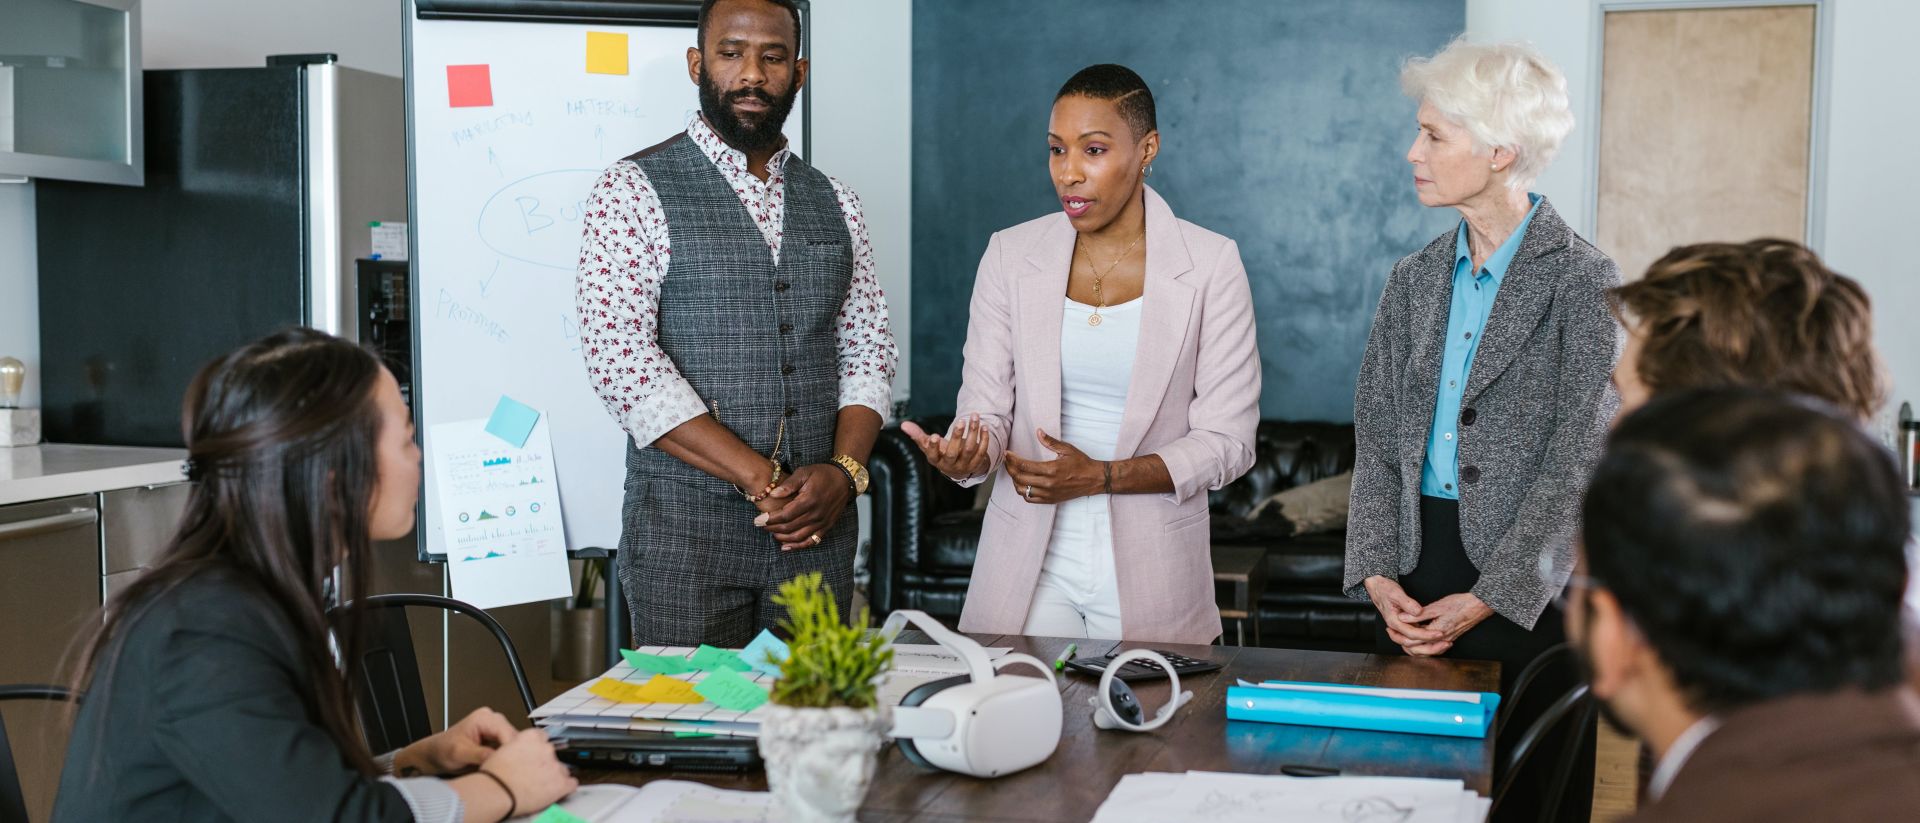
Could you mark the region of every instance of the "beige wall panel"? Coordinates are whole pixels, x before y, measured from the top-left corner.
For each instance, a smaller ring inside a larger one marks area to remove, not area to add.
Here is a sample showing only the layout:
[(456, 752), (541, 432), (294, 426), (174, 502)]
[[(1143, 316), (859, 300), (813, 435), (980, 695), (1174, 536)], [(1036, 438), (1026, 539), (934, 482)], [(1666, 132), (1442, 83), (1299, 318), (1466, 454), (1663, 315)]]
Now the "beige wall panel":
[(1634, 280), (1673, 246), (1706, 241), (1742, 241), (1765, 235), (1805, 240), (1816, 13), (1812, 5), (1606, 13), (1604, 22), (1597, 244), (1619, 263), (1624, 278)]

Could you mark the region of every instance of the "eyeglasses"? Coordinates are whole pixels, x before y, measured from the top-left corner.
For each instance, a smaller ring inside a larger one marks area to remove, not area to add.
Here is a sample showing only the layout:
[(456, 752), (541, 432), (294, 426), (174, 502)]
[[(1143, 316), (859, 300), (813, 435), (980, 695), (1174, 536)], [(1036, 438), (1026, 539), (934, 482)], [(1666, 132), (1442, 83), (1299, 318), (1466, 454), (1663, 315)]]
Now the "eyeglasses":
[(1554, 605), (1564, 613), (1569, 610), (1569, 603), (1575, 590), (1590, 590), (1603, 587), (1605, 583), (1597, 578), (1577, 573), (1571, 573), (1565, 585), (1554, 597)]

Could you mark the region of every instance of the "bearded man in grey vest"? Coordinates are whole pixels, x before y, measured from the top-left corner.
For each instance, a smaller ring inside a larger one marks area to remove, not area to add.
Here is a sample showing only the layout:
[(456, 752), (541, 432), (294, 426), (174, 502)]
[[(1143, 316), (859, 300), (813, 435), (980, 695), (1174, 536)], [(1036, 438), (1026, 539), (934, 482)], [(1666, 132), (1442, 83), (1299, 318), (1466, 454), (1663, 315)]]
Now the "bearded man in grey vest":
[(699, 89), (700, 112), (688, 118), (685, 132), (611, 165), (590, 192), (578, 276), (577, 310), (590, 382), (629, 436), (619, 572), (631, 612), (635, 644), (741, 646), (783, 616), (771, 601), (779, 584), (805, 572), (818, 572), (848, 615), (856, 534), (853, 500), (867, 485), (865, 465), (889, 405), (896, 353), (858, 197), (787, 150), (781, 129), (807, 76), (798, 11), (791, 0), (707, 0), (700, 11), (697, 46), (687, 51), (689, 74)]

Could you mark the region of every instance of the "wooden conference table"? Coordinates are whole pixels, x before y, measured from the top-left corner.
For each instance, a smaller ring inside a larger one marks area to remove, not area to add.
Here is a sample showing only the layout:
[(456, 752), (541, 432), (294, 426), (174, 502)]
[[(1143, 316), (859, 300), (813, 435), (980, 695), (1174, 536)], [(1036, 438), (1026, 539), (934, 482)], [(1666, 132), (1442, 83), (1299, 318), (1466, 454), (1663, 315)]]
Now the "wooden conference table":
[[(1497, 691), (1498, 663), (1276, 649), (1127, 642), (1119, 648), (1152, 647), (1222, 663), (1225, 670), (1182, 681), (1196, 696), (1167, 726), (1149, 734), (1095, 729), (1087, 700), (1097, 689), (1097, 679), (1064, 674), (1064, 725), (1058, 749), (1046, 762), (1023, 772), (991, 780), (923, 770), (908, 763), (894, 745), (882, 749), (876, 775), (858, 819), (872, 823), (957, 823), (961, 821), (1024, 821), (1056, 823), (1088, 821), (1122, 776), (1133, 772), (1198, 770), (1274, 774), (1285, 764), (1333, 766), (1350, 775), (1385, 775), (1458, 779), (1483, 795), (1490, 795), (1493, 739), (1458, 738), (1321, 728), (1226, 720), (1225, 690), (1237, 680), (1289, 679), (1361, 685)], [(765, 790), (765, 774), (719, 775), (708, 773), (581, 769), (582, 782), (640, 785), (655, 779), (686, 779), (730, 789)], [(1073, 640), (1018, 636), (969, 635), (986, 646), (1007, 646), (1049, 662)], [(1149, 714), (1167, 699), (1166, 681), (1140, 683), (1136, 690)], [(1081, 641), (1083, 657), (1104, 655), (1111, 641)], [(928, 642), (905, 632), (900, 642)], [(1029, 667), (1013, 666), (1008, 673), (1024, 673)]]

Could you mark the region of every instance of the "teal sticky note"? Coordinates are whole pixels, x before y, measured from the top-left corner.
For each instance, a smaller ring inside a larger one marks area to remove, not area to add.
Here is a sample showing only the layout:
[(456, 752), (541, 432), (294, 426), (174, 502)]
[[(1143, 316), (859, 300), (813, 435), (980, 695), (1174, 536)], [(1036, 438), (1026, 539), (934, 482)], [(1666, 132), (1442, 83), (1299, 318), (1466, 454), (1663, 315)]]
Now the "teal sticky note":
[(743, 661), (734, 652), (702, 644), (689, 658), (694, 668), (710, 671), (721, 670), (735, 672), (751, 671), (752, 666)]
[(533, 819), (533, 823), (588, 823), (588, 821), (569, 812), (557, 804), (550, 806)]
[(539, 411), (502, 394), (484, 429), (488, 432), (500, 438), (516, 448), (523, 448), (540, 416)]
[(791, 654), (788, 645), (769, 630), (763, 629), (758, 636), (739, 653), (739, 658), (756, 670), (777, 678), (781, 675), (780, 664)]
[(672, 656), (663, 656), (641, 653), (633, 650), (621, 649), (620, 653), (627, 663), (635, 669), (656, 674), (675, 675), (694, 671), (697, 667), (684, 658)]
[(710, 672), (695, 688), (695, 692), (723, 709), (744, 712), (751, 711), (768, 701), (768, 694), (763, 688), (733, 671), (723, 669)]

